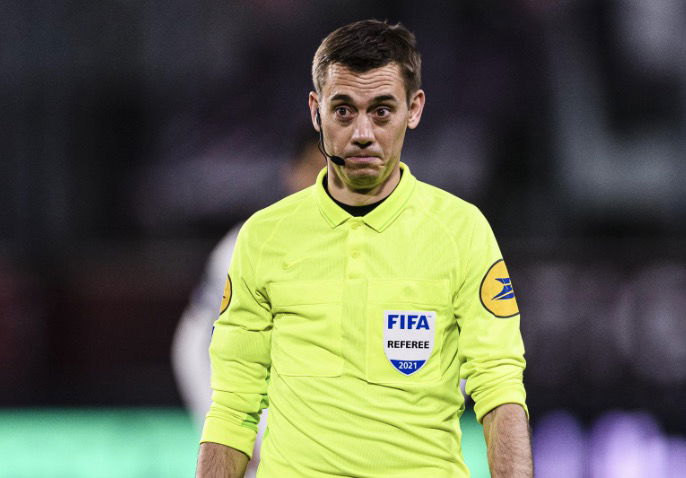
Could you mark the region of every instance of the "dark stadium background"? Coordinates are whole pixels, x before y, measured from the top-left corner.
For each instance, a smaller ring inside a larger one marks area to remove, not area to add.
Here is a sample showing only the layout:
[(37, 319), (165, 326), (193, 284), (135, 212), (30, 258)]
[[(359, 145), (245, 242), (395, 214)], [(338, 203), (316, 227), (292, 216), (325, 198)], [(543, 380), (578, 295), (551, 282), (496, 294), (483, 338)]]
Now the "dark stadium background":
[[(0, 415), (17, 427), (0, 427), (0, 459), (25, 428), (21, 421), (54, 410), (91, 414), (155, 410), (173, 415), (182, 406), (169, 363), (173, 331), (210, 250), (231, 226), (280, 197), (275, 178), (299, 127), (307, 119), (310, 61), (321, 38), (339, 25), (366, 17), (401, 21), (416, 33), (423, 56), (423, 85), (428, 101), (420, 128), (408, 134), (403, 157), (418, 178), (448, 190), (478, 205), (490, 220), (508, 263), (520, 304), (528, 364), (526, 379), (534, 432), (544, 424), (552, 437), (570, 423), (579, 434), (586, 461), (581, 471), (545, 475), (550, 457), (538, 455), (540, 476), (610, 476), (611, 464), (599, 472), (590, 446), (616, 421), (629, 424), (636, 418), (666, 441), (664, 470), (686, 462), (686, 190), (686, 4), (678, 0), (550, 1), (543, 0), (434, 2), (324, 1), (70, 1), (31, 0), (0, 5), (0, 348)], [(3, 476), (30, 476), (25, 463)], [(194, 456), (197, 444), (192, 431), (187, 447)], [(147, 476), (135, 467), (120, 476)], [(57, 476), (83, 476), (73, 470)]]

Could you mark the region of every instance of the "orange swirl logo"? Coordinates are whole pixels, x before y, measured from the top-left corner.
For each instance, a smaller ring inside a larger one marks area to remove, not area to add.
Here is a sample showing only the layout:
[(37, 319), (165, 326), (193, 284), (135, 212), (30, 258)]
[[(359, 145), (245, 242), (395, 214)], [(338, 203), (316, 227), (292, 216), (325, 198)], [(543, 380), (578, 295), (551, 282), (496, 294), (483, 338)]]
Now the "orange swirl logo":
[(220, 314), (224, 313), (224, 312), (228, 307), (230, 303), (232, 295), (232, 284), (230, 276), (227, 273), (227, 279), (225, 285), (220, 311)]

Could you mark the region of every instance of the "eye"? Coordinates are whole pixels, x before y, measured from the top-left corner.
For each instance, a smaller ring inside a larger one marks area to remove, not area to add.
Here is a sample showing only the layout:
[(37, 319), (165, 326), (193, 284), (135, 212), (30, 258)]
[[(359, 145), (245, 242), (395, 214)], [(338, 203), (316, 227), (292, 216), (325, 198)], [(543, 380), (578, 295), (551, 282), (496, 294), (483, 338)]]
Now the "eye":
[(375, 112), (377, 117), (381, 119), (386, 119), (390, 116), (391, 112), (391, 108), (384, 106), (377, 108), (376, 112)]
[(350, 118), (351, 114), (351, 109), (345, 106), (339, 106), (334, 109), (334, 112), (337, 118), (342, 119), (346, 119)]

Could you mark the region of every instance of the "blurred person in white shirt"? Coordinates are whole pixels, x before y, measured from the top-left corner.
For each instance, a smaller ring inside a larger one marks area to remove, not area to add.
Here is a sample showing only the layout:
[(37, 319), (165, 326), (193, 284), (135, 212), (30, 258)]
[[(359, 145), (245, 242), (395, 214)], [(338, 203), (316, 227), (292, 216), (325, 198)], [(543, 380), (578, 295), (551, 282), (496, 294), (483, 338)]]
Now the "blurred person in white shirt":
[[(184, 403), (191, 413), (196, 424), (201, 427), (211, 402), (209, 347), (213, 324), (219, 314), (228, 269), (238, 233), (243, 223), (239, 223), (228, 232), (213, 250), (207, 263), (201, 280), (192, 293), (190, 300), (179, 321), (172, 344), (172, 365), (179, 390)], [(318, 135), (308, 124), (297, 137), (292, 158), (284, 164), (280, 175), (284, 196), (298, 191), (313, 184), (319, 171), (324, 167), (324, 160), (318, 149)], [(245, 478), (251, 478), (255, 476), (260, 457), (259, 451), (267, 420), (267, 408), (261, 420), (252, 458), (246, 471)]]

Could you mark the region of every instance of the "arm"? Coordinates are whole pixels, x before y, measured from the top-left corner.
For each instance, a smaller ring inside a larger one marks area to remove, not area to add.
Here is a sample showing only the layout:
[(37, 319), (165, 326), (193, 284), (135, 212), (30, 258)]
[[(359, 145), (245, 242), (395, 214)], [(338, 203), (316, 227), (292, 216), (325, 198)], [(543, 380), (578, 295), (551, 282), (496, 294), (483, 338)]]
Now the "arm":
[(489, 466), (492, 478), (533, 478), (533, 467), (527, 415), (519, 404), (502, 404), (491, 411), (483, 418), (484, 434), (486, 440)]
[(227, 446), (215, 443), (206, 442), (201, 444), (199, 454), (196, 474), (196, 478), (243, 478), (247, 464), (249, 459), (247, 455), (237, 450)]
[(479, 213), (476, 218), (469, 245), (465, 250), (462, 288), (456, 299), (455, 308), (460, 332), (458, 353), (461, 363), (461, 377), (466, 379), (466, 392), (475, 402), (474, 410), (478, 421), (483, 424), (492, 476), (496, 478), (530, 478), (532, 474), (525, 389), (523, 385), (523, 372), (525, 367), (524, 348), (519, 329), (520, 318), (509, 275), (490, 227), (484, 217)]
[(253, 452), (261, 410), (268, 406), (267, 387), (270, 365), (270, 350), (272, 319), (269, 303), (258, 283), (252, 261), (256, 256), (255, 248), (262, 243), (258, 240), (251, 241), (248, 222), (239, 234), (230, 267), (230, 277), (226, 281), (220, 316), (215, 323), (209, 349), (211, 366), (212, 403), (206, 417), (201, 440), (200, 454), (198, 462), (198, 477), (243, 477), (247, 460)]

